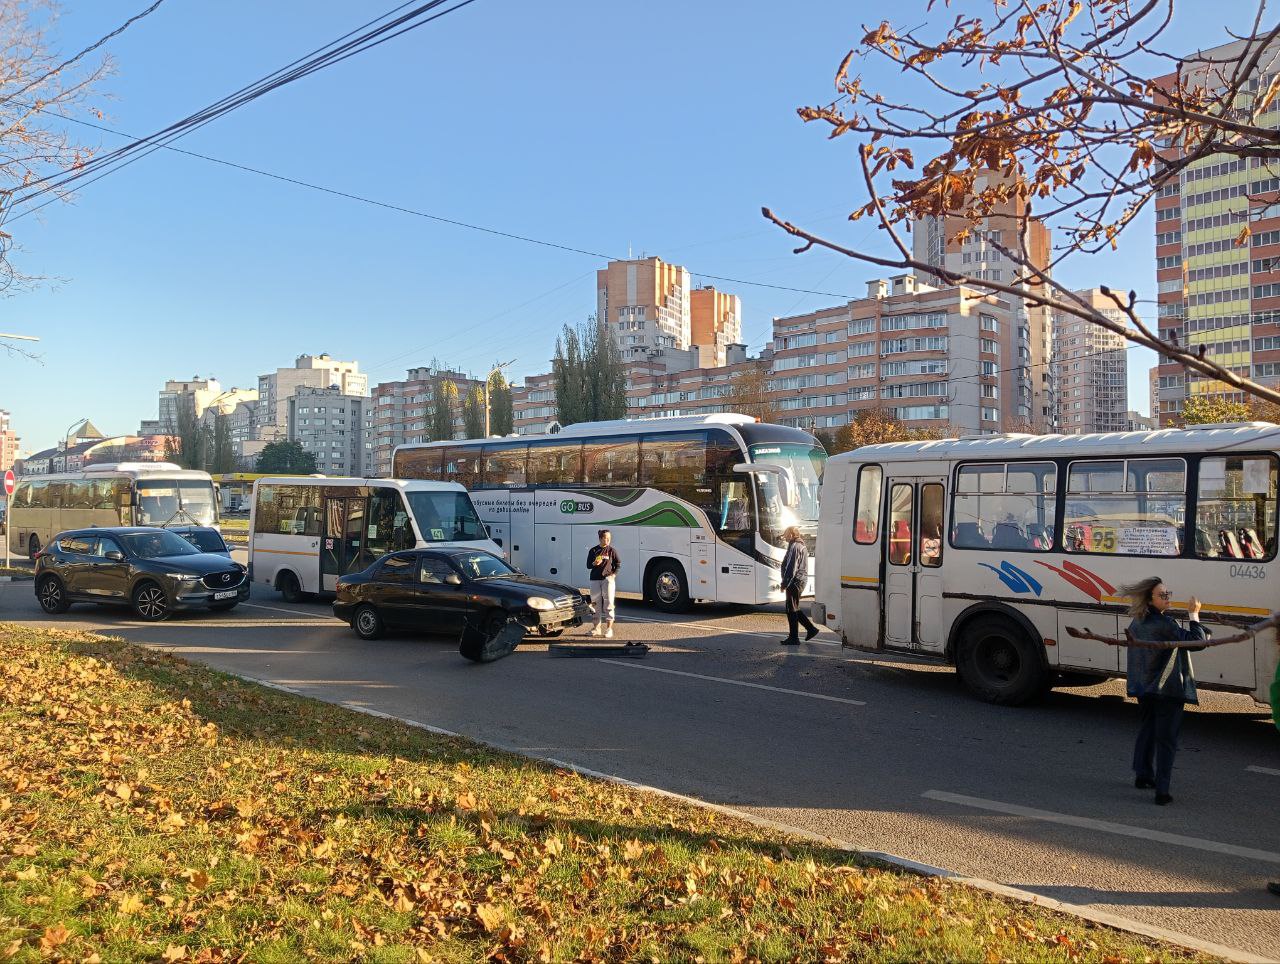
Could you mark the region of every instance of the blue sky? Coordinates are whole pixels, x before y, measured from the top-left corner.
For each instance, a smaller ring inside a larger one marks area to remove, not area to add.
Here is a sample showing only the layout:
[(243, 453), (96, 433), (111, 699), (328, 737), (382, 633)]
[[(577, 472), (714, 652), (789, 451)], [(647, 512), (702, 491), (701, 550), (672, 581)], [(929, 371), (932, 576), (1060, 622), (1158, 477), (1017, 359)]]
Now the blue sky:
[[(759, 216), (760, 205), (872, 251), (882, 244), (865, 222), (846, 224), (844, 215), (861, 202), (850, 139), (834, 142), (796, 118), (794, 107), (828, 97), (832, 72), (866, 21), (926, 3), (748, 2), (653, 0), (644, 4), (478, 0), (462, 11), (267, 96), (181, 140), (184, 148), (448, 217), (613, 255), (654, 254), (698, 272), (856, 296), (874, 271), (832, 254), (791, 255), (792, 244)], [(557, 331), (593, 311), (595, 258), (528, 245), (323, 195), (162, 150), (84, 190), (77, 199), (5, 226), (23, 248), (12, 257), (25, 271), (66, 280), (0, 302), (0, 330), (40, 335), (44, 366), (0, 354), (0, 407), (11, 411), (25, 449), (46, 447), (76, 419), (88, 416), (107, 434), (132, 432), (156, 411), (156, 393), (166, 378), (215, 375), (226, 385), (254, 386), (257, 375), (311, 352), (358, 359), (375, 383), (436, 359), (478, 372), (515, 357), (515, 376), (546, 370)], [(104, 83), (106, 122), (121, 131), (147, 134), (328, 41), (395, 4), (303, 0), (172, 0), (110, 45), (118, 73)], [(1152, 228), (1145, 219), (1126, 232), (1120, 253), (1070, 263), (1058, 275), (1074, 287), (1106, 282), (1154, 298)], [(743, 297), (745, 338), (757, 347), (768, 337), (770, 318), (838, 303), (839, 299), (716, 282)], [(57, 31), (59, 46), (69, 52), (104, 34), (146, 5), (142, 0), (67, 3)], [(1204, 38), (1220, 5), (1182, 3), (1174, 39), (1184, 47)], [(1130, 351), (1130, 406), (1145, 410), (1149, 352)], [(88, 131), (89, 142), (112, 149), (120, 140)]]

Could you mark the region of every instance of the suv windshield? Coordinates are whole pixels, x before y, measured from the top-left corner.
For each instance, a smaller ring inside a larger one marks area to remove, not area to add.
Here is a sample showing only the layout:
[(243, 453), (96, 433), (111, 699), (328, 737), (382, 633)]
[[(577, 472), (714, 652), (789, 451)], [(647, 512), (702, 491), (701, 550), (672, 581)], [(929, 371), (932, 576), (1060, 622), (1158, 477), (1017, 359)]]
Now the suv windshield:
[(467, 493), (456, 491), (405, 491), (405, 495), (411, 512), (415, 518), (422, 537), (426, 542), (478, 541), (487, 538), (486, 532)]
[(509, 576), (516, 571), (499, 559), (491, 554), (478, 552), (473, 554), (453, 556), (453, 561), (470, 580)]
[(131, 557), (148, 559), (199, 554), (200, 550), (182, 537), (166, 530), (157, 530), (153, 532), (123, 533), (119, 535)]
[(144, 479), (137, 480), (137, 496), (136, 523), (140, 525), (163, 525), (182, 522), (203, 526), (211, 526), (215, 521), (215, 511), (213, 487), (211, 482), (197, 479)]
[(227, 548), (221, 537), (216, 530), (210, 529), (197, 530), (178, 532), (182, 537), (202, 552), (217, 553), (227, 552)]

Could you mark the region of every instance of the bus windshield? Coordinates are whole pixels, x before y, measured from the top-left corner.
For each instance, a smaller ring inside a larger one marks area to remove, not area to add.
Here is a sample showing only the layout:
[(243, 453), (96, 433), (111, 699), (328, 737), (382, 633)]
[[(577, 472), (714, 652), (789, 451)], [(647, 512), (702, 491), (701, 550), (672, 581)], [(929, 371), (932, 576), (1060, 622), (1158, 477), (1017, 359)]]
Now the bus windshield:
[(136, 524), (160, 526), (178, 522), (186, 522), (202, 526), (213, 526), (216, 520), (213, 488), (211, 482), (198, 479), (167, 480), (143, 478), (136, 481), (137, 495)]
[(423, 539), (428, 542), (474, 541), (487, 538), (486, 532), (469, 497), (465, 492), (453, 491), (405, 491), (405, 496)]
[[(750, 447), (751, 461), (782, 466), (790, 470), (795, 483), (798, 502), (792, 511), (798, 524), (816, 523), (818, 516), (818, 490), (827, 456), (822, 447), (795, 443), (757, 444)], [(768, 476), (762, 476), (760, 483), (761, 507), (772, 504), (774, 510), (771, 515), (780, 514), (782, 509), (776, 483)]]

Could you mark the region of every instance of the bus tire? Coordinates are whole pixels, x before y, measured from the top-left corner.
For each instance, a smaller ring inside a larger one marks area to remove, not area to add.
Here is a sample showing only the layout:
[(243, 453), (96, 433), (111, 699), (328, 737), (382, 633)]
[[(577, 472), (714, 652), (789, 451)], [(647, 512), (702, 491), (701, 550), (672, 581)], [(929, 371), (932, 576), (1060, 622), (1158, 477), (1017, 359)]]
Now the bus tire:
[(276, 587), (285, 602), (298, 603), (303, 601), (305, 597), (297, 577), (294, 573), (288, 570), (284, 570), (277, 576)]
[(48, 614), (55, 615), (64, 613), (69, 609), (70, 603), (64, 586), (58, 577), (46, 574), (39, 582), (36, 592), (37, 598), (43, 611)]
[(367, 604), (360, 606), (353, 612), (351, 624), (357, 635), (362, 639), (370, 641), (380, 638), (384, 631), (384, 623), (375, 608)]
[(37, 535), (33, 533), (30, 535), (28, 543), (28, 560), (34, 563), (41, 548), (41, 544)]
[(957, 671), (963, 683), (975, 695), (986, 702), (1013, 706), (1022, 705), (1042, 696), (1050, 689), (1052, 679), (1042, 653), (1030, 642), (1023, 630), (1011, 620), (1000, 615), (987, 613), (975, 616), (963, 629), (956, 656)]
[(677, 561), (669, 559), (657, 559), (650, 563), (646, 573), (645, 588), (645, 597), (660, 611), (675, 613), (686, 613), (691, 607), (687, 578), (682, 565)]

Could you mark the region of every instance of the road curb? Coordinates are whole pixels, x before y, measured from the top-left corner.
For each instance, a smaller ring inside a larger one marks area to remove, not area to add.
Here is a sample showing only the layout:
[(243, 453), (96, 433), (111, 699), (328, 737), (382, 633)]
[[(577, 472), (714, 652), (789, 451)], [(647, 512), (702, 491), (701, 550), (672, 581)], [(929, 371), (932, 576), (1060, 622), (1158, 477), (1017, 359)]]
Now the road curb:
[(937, 877), (1023, 903), (1032, 904), (1114, 929), (1165, 942), (1241, 964), (1274, 964), (1273, 959), (1200, 939), (1189, 935), (1085, 906), (1062, 901), (1019, 888), (959, 873), (885, 852), (861, 848), (850, 841), (832, 837), (735, 808), (714, 803), (550, 757), (524, 751), (508, 745), (452, 731), (441, 727), (394, 715), (352, 702), (326, 700), (299, 689), (241, 674), (227, 673), (243, 680), (292, 695), (336, 705), (371, 717), (398, 722), (438, 735), (466, 740), (493, 749), (549, 764), (578, 774), (691, 805), (745, 821), (761, 828), (783, 833), (924, 876)]

